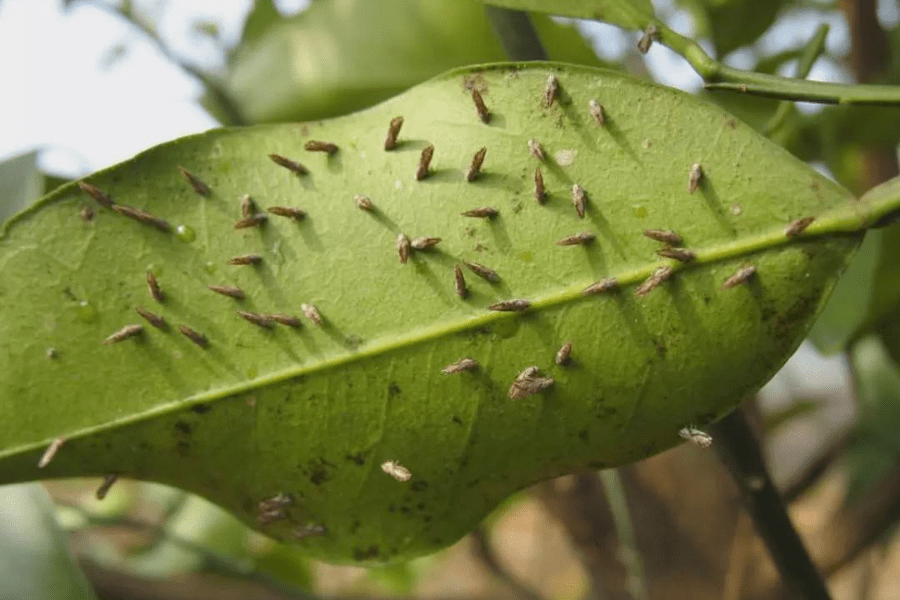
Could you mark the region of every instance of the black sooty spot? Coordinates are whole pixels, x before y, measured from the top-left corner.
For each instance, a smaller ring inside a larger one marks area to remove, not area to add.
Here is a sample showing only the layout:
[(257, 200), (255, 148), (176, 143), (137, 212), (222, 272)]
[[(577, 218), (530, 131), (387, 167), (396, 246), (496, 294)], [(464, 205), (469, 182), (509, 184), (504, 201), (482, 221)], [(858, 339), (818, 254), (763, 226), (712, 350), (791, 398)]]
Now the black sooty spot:
[(418, 492), (423, 491), (428, 488), (428, 482), (420, 480), (416, 480), (410, 486), (412, 490)]
[(366, 460), (367, 452), (361, 452), (353, 454), (346, 454), (345, 459), (359, 466), (363, 466)]
[(391, 397), (401, 394), (401, 390), (398, 385), (394, 382), (393, 382), (389, 385), (388, 390), (388, 392)]
[(204, 414), (210, 411), (212, 407), (209, 405), (204, 403), (200, 403), (190, 407), (192, 411), (198, 414)]
[(192, 433), (193, 427), (188, 423), (184, 421), (177, 421), (173, 427), (181, 434), (185, 435), (189, 435)]
[(589, 440), (589, 434), (588, 430), (584, 429), (578, 433), (578, 435), (579, 439), (583, 442), (588, 442)]

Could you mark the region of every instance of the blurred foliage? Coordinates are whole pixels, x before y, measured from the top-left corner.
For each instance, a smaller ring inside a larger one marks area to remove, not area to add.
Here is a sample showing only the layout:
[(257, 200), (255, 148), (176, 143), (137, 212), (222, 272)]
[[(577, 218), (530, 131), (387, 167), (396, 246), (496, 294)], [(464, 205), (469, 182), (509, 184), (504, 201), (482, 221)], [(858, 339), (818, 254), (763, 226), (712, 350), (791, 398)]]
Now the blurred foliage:
[[(276, 17), (269, 2), (256, 2), (245, 29), (245, 37), (229, 56), (225, 88), (244, 116), (252, 123), (313, 120), (352, 112), (377, 103), (455, 66), (505, 60), (503, 49), (493, 33), (482, 4), (473, 0), (378, 0), (319, 0), (302, 12), (290, 18)], [(557, 24), (543, 14), (532, 18), (539, 35), (552, 60), (596, 66), (604, 66), (573, 27)], [(211, 111), (214, 105), (204, 100), (204, 106)], [(213, 114), (221, 120), (225, 115)]]
[(792, 0), (678, 0), (679, 4), (689, 10), (694, 20), (696, 36), (712, 40), (717, 56), (722, 57), (734, 50), (753, 42), (769, 28), (775, 21), (779, 11), (783, 8), (792, 4)]

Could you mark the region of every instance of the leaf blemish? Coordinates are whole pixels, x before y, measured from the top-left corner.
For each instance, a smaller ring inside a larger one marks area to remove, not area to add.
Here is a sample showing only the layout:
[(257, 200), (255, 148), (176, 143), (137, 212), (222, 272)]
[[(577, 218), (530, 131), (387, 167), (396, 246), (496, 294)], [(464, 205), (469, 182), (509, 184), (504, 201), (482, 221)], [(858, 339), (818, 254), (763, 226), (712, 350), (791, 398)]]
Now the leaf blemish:
[(478, 116), (483, 123), (488, 124), (491, 119), (491, 114), (485, 104), (482, 95), (476, 88), (472, 88), (471, 93), (471, 97), (475, 105)]
[(416, 173), (416, 180), (424, 180), (429, 174), (430, 165), (435, 149), (434, 145), (428, 145), (421, 151), (420, 158)]
[(183, 176), (188, 182), (197, 194), (204, 196), (208, 196), (211, 191), (210, 187), (201, 180), (195, 175), (182, 166), (180, 164), (177, 168)]
[(287, 158), (281, 155), (272, 153), (274, 154), (269, 154), (269, 158), (276, 164), (287, 169), (297, 175), (304, 175), (308, 174), (308, 169), (300, 163)]

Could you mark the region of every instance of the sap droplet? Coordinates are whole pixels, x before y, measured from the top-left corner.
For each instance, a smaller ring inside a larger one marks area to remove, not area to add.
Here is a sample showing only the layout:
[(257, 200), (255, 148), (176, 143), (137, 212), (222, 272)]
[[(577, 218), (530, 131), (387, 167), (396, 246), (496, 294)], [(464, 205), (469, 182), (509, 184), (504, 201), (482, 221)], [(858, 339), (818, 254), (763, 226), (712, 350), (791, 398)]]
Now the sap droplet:
[(730, 211), (732, 215), (737, 216), (741, 215), (742, 213), (742, 207), (740, 204), (736, 204), (731, 207)]
[(211, 274), (215, 273), (217, 269), (216, 264), (212, 261), (207, 261), (204, 265), (204, 270)]
[(164, 271), (164, 265), (159, 265), (155, 263), (149, 263), (146, 267), (145, 271), (152, 273), (154, 276), (159, 277), (163, 275)]
[(248, 379), (255, 379), (258, 375), (258, 371), (256, 367), (249, 367), (246, 373)]
[(635, 205), (633, 208), (633, 213), (635, 217), (640, 218), (646, 218), (648, 214), (648, 211), (646, 207), (639, 205)]
[(88, 300), (83, 300), (78, 302), (75, 308), (75, 313), (78, 319), (85, 322), (91, 322), (95, 320), (97, 314), (95, 309)]
[(520, 258), (525, 262), (529, 263), (533, 261), (533, 253), (531, 252), (526, 251), (520, 253)]
[(176, 237), (180, 240), (187, 243), (193, 242), (196, 238), (196, 233), (193, 228), (187, 225), (177, 225), (176, 232)]

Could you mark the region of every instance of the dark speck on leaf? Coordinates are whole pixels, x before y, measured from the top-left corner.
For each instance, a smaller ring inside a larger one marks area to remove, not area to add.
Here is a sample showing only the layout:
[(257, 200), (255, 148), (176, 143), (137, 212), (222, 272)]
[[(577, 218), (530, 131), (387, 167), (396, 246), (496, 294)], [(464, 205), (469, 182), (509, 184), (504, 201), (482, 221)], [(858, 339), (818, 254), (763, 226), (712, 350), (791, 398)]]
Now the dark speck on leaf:
[(423, 491), (428, 488), (428, 483), (425, 481), (417, 480), (410, 485), (411, 489), (416, 492)]
[(190, 435), (193, 429), (191, 425), (184, 421), (177, 421), (174, 426), (177, 431), (182, 434), (186, 435)]
[(392, 382), (388, 387), (388, 391), (390, 396), (395, 396), (400, 394), (401, 390), (397, 384)]
[(192, 406), (190, 410), (198, 414), (204, 414), (210, 411), (212, 407), (208, 404), (200, 403)]
[(366, 548), (354, 548), (353, 555), (355, 560), (360, 561), (377, 557), (379, 552), (379, 548), (377, 545), (373, 545)]

